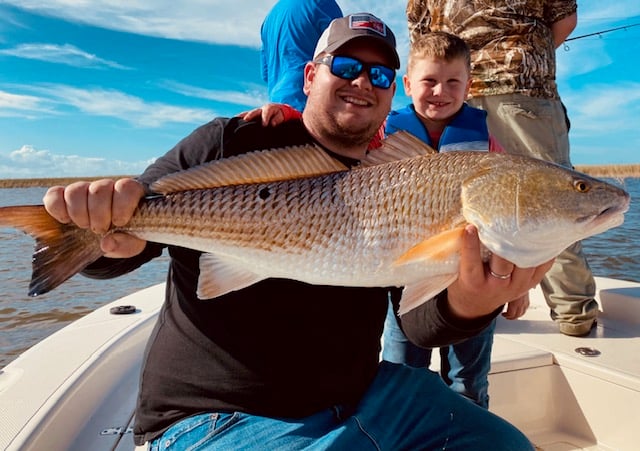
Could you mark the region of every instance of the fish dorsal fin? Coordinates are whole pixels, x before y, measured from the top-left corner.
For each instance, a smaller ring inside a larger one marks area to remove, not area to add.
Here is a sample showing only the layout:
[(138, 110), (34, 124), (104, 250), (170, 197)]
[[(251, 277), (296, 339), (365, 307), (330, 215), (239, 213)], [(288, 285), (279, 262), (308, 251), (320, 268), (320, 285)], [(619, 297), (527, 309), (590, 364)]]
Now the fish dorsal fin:
[(209, 253), (203, 253), (200, 257), (200, 272), (197, 290), (197, 295), (199, 299), (211, 299), (233, 291), (239, 290), (254, 284), (264, 279), (266, 277), (251, 272), (237, 264), (225, 261), (214, 255)]
[(434, 155), (438, 153), (436, 150), (412, 134), (406, 131), (399, 131), (390, 135), (382, 141), (381, 147), (369, 150), (366, 156), (360, 161), (360, 167), (365, 167), (372, 166), (420, 156)]
[(152, 191), (163, 194), (196, 189), (204, 189), (243, 184), (264, 183), (299, 178), (316, 176), (348, 170), (346, 166), (330, 156), (317, 145), (310, 144), (276, 149), (256, 151), (206, 163), (196, 167), (168, 175), (158, 180), (151, 185)]

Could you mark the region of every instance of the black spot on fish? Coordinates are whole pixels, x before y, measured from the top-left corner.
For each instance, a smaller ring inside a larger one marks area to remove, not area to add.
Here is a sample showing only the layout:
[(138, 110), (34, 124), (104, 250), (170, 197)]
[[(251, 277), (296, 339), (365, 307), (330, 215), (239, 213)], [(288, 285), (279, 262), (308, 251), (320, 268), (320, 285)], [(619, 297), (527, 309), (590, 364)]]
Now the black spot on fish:
[(268, 187), (264, 187), (266, 188), (262, 188), (259, 192), (259, 196), (262, 200), (266, 200), (269, 196), (270, 198), (271, 193)]

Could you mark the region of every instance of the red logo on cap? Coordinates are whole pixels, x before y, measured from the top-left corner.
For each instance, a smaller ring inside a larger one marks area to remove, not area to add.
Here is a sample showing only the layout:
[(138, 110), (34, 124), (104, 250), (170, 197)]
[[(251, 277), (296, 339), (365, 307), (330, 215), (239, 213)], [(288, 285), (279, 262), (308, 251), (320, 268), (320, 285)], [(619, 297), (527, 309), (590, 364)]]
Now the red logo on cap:
[(373, 31), (383, 36), (387, 35), (386, 34), (386, 26), (381, 20), (374, 16), (370, 15), (351, 15), (350, 18), (350, 28), (356, 30), (361, 29), (365, 29)]

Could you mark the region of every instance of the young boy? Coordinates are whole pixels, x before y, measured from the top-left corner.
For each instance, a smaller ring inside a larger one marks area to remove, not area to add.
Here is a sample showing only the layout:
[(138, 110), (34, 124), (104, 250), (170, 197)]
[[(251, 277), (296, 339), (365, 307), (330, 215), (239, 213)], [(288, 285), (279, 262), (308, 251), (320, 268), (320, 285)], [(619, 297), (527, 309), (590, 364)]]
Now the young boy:
[[(481, 150), (502, 152), (502, 148), (488, 133), (485, 111), (470, 106), (465, 103), (471, 84), (470, 49), (460, 37), (444, 32), (434, 32), (421, 36), (418, 41), (412, 43), (408, 59), (407, 73), (402, 77), (406, 95), (412, 98), (412, 103), (404, 108), (390, 112), (383, 128), (386, 135), (405, 129), (424, 141), (440, 152), (459, 150)], [(441, 376), (452, 389), (483, 407), (488, 408), (488, 378), (495, 325), (495, 319), (482, 333), (463, 342), (440, 349)], [(399, 327), (397, 315), (390, 304), (385, 324), (382, 358), (393, 363), (401, 363), (416, 367), (429, 367), (431, 358), (431, 350), (420, 348), (408, 341)], [(299, 117), (299, 113), (286, 105), (270, 104), (246, 113), (244, 119), (251, 120), (261, 116), (263, 123), (271, 125)], [(503, 316), (508, 319), (516, 319), (524, 314), (529, 304), (528, 296), (524, 296), (509, 303)], [(379, 145), (379, 140), (374, 139), (368, 148), (373, 149)]]
[[(384, 132), (388, 135), (401, 130), (407, 130), (441, 152), (456, 150), (476, 150), (503, 151), (498, 143), (488, 134), (485, 111), (471, 107), (465, 103), (471, 84), (470, 49), (460, 37), (444, 32), (434, 32), (425, 35), (412, 44), (409, 54), (407, 72), (402, 78), (406, 95), (412, 98), (412, 104), (399, 110), (389, 112)], [(469, 398), (482, 407), (488, 408), (488, 378), (495, 325), (495, 320), (482, 333), (461, 343), (440, 349), (441, 359), (441, 376), (453, 390)], [(408, 341), (399, 328), (395, 312), (390, 306), (385, 325), (382, 359), (417, 367), (429, 367), (432, 350), (419, 348)], [(528, 298), (524, 297), (511, 302), (504, 316), (509, 319), (515, 319), (524, 314), (528, 305)]]
[(403, 77), (404, 92), (412, 99), (412, 104), (402, 109), (390, 113), (387, 119), (385, 131), (387, 135), (405, 129), (440, 151), (461, 150), (501, 150), (495, 141), (489, 137), (485, 111), (468, 106), (465, 102), (471, 85), (470, 51), (463, 40), (451, 34), (442, 32), (435, 32), (426, 35), (412, 45), (409, 54), (407, 72)]

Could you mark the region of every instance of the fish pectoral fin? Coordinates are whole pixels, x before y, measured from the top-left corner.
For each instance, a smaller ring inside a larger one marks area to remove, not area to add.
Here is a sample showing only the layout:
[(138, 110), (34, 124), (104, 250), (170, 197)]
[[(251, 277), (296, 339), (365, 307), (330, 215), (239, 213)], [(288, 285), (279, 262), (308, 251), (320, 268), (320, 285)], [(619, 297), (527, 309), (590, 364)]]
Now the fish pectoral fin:
[(452, 274), (444, 274), (427, 278), (415, 284), (405, 286), (401, 298), (398, 314), (402, 315), (419, 306), (431, 299), (436, 295), (446, 288), (458, 278), (457, 272)]
[(381, 142), (381, 146), (377, 148), (369, 150), (364, 158), (360, 160), (360, 165), (357, 167), (368, 167), (400, 160), (423, 156), (436, 155), (438, 152), (423, 141), (407, 131), (399, 131), (390, 135)]
[(197, 295), (199, 299), (209, 299), (221, 296), (227, 293), (241, 289), (263, 280), (265, 277), (248, 271), (244, 268), (224, 260), (210, 253), (203, 253), (200, 258), (200, 274), (198, 282)]
[(441, 261), (460, 251), (462, 243), (462, 239), (464, 231), (464, 225), (442, 232), (421, 242), (414, 246), (398, 258), (393, 264), (397, 266), (413, 263), (426, 260), (437, 261)]

